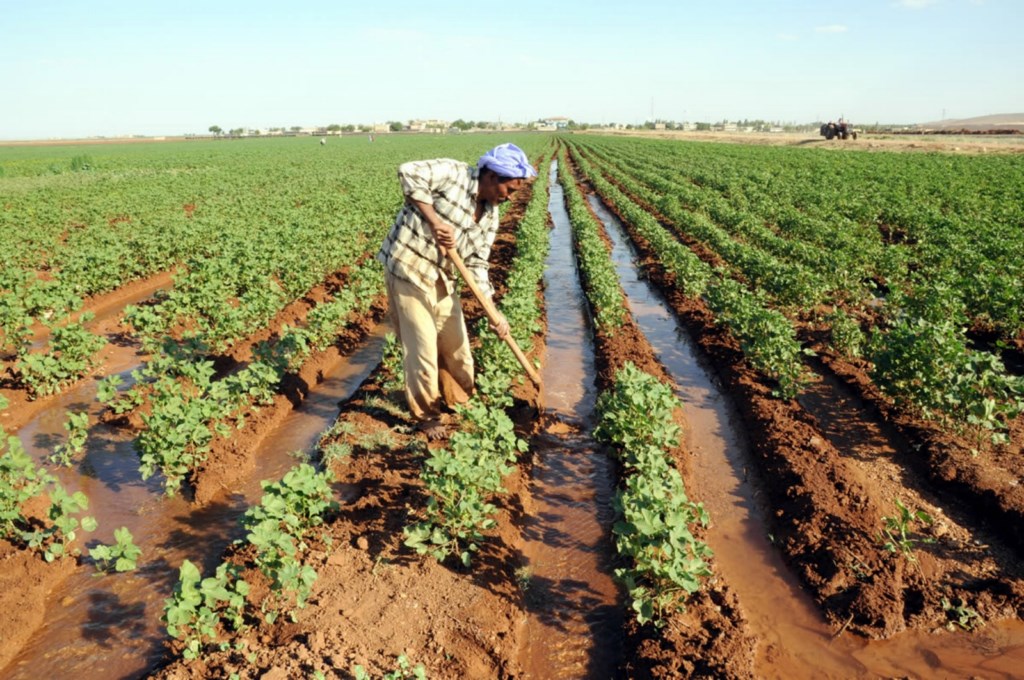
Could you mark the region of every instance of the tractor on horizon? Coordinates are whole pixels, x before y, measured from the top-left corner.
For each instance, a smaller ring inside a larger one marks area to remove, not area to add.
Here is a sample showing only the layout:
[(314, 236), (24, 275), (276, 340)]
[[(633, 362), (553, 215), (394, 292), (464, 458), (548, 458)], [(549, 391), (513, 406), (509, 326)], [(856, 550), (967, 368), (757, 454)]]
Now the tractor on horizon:
[(837, 138), (845, 140), (849, 138), (857, 140), (858, 131), (854, 128), (852, 124), (842, 118), (836, 122), (830, 121), (821, 125), (820, 130), (820, 135), (826, 138), (826, 140), (830, 140)]

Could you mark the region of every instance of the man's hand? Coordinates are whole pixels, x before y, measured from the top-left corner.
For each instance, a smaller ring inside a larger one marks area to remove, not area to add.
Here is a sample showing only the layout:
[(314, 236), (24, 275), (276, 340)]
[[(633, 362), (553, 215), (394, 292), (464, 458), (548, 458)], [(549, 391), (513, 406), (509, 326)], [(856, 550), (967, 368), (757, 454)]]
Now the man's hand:
[(430, 226), (435, 240), (440, 247), (446, 250), (454, 248), (456, 244), (455, 239), (455, 230), (452, 225), (442, 220), (438, 220), (430, 223)]
[(495, 314), (497, 315), (498, 319), (497, 323), (491, 323), (490, 326), (491, 330), (496, 333), (499, 338), (503, 340), (509, 335), (510, 330), (510, 326), (507, 320), (501, 312), (495, 310)]

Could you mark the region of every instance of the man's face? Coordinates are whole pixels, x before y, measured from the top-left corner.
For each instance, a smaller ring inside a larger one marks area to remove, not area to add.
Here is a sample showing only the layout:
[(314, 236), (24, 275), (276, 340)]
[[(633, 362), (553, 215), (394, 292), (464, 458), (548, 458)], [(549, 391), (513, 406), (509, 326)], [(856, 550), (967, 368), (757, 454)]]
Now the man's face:
[(492, 172), (486, 172), (481, 178), (479, 190), (479, 196), (485, 200), (494, 203), (503, 203), (509, 200), (515, 192), (525, 185), (526, 180), (519, 178), (502, 178)]

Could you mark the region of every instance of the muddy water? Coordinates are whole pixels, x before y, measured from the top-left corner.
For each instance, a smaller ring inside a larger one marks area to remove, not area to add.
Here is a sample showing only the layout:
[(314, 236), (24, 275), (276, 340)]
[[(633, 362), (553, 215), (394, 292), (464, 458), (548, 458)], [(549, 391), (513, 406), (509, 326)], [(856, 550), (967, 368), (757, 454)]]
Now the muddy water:
[(526, 598), (530, 613), (521, 660), (529, 678), (612, 678), (622, 655), (622, 618), (620, 596), (611, 575), (609, 526), (612, 519), (613, 471), (611, 462), (586, 433), (593, 428), (592, 414), (596, 398), (594, 355), (583, 294), (579, 286), (568, 218), (553, 164), (549, 208), (554, 224), (545, 275), (548, 328), (545, 367), (543, 373), (546, 429), (531, 442), (536, 457), (530, 489), (534, 508), (525, 530), (529, 580)]
[(943, 632), (937, 634), (907, 633), (886, 641), (867, 642), (846, 634), (836, 638), (773, 548), (757, 507), (757, 491), (747, 480), (743, 438), (726, 397), (697, 358), (697, 350), (683, 328), (679, 327), (660, 294), (645, 280), (640, 280), (634, 262), (635, 256), (619, 221), (593, 195), (587, 198), (604, 224), (614, 246), (612, 255), (633, 316), (676, 383), (687, 417), (686, 445), (694, 455), (695, 497), (704, 502), (713, 520), (707, 541), (715, 552), (717, 568), (737, 594), (756, 637), (761, 641), (756, 670), (758, 678), (962, 677), (1012, 678), (1024, 667), (1024, 625), (1019, 622), (996, 622), (974, 635)]
[[(69, 491), (81, 490), (90, 497), (90, 510), (101, 526), (86, 542), (112, 542), (114, 529), (126, 525), (143, 552), (137, 572), (94, 577), (88, 562), (54, 591), (47, 607), (46, 622), (0, 676), (5, 679), (74, 677), (78, 680), (141, 677), (162, 655), (165, 633), (160, 622), (164, 600), (172, 593), (181, 561), (188, 558), (210, 575), (230, 541), (241, 536), (237, 521), (248, 506), (260, 499), (259, 479), (277, 479), (298, 460), (290, 453), (313, 450), (320, 433), (337, 418), (337, 403), (350, 395), (379, 361), (387, 326), (382, 323), (356, 353), (325, 370), (325, 380), (260, 444), (260, 454), (253, 475), (233, 493), (197, 509), (181, 498), (164, 498), (160, 481), (139, 479), (138, 461), (130, 440), (101, 424), (91, 428), (85, 458), (72, 470), (61, 470), (58, 476)], [(95, 414), (101, 409), (95, 400), (95, 382), (90, 382), (62, 397), (60, 403), (25, 426), (18, 434), (26, 448), (41, 459), (63, 435), (64, 408), (85, 407)]]

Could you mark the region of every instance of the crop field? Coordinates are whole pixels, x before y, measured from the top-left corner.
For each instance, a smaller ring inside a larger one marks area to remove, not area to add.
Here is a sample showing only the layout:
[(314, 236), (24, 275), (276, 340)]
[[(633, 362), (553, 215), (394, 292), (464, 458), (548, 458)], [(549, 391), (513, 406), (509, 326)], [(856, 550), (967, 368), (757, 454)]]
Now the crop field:
[[(0, 677), (290, 678), (583, 678), (1016, 677), (1024, 655), (1024, 156), (855, 151), (598, 136), (597, 135), (400, 135), (188, 141), (129, 145), (0, 147), (0, 629)], [(533, 386), (467, 291), (462, 296), (473, 339), (478, 389), (441, 442), (426, 441), (405, 410), (400, 348), (390, 334), (382, 270), (374, 256), (402, 202), (395, 170), (407, 160), (446, 157), (469, 161), (504, 140), (517, 142), (535, 162), (539, 176), (505, 205), (490, 261), (496, 301), (544, 383)]]

